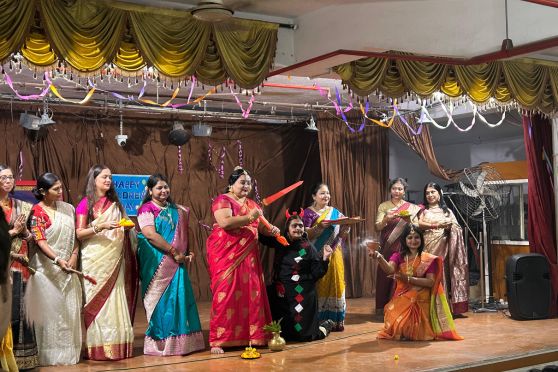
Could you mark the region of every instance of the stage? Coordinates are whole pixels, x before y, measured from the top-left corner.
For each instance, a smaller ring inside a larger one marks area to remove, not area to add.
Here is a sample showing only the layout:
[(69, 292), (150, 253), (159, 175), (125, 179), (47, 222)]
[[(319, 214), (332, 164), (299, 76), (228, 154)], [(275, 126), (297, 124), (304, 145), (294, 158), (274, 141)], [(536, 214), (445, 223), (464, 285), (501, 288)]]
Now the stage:
[[(467, 313), (465, 318), (455, 319), (457, 330), (466, 339), (461, 341), (412, 342), (408, 341), (399, 342), (376, 339), (376, 333), (383, 324), (372, 315), (373, 299), (369, 298), (348, 299), (348, 312), (345, 332), (333, 333), (325, 340), (309, 343), (289, 344), (285, 351), (273, 353), (261, 348), (262, 358), (255, 360), (243, 360), (239, 357), (242, 349), (227, 351), (224, 355), (210, 355), (209, 350), (182, 357), (155, 357), (142, 355), (143, 333), (146, 327), (146, 320), (143, 308), (139, 307), (136, 314), (134, 358), (116, 362), (102, 362), (84, 361), (74, 366), (41, 368), (40, 371), (105, 371), (109, 370), (168, 371), (194, 370), (199, 371), (260, 371), (281, 370), (304, 371), (442, 371), (447, 370), (492, 371), (507, 370), (545, 363), (558, 365), (558, 320), (515, 321), (501, 313)], [(198, 303), (205, 337), (207, 341), (210, 302)]]

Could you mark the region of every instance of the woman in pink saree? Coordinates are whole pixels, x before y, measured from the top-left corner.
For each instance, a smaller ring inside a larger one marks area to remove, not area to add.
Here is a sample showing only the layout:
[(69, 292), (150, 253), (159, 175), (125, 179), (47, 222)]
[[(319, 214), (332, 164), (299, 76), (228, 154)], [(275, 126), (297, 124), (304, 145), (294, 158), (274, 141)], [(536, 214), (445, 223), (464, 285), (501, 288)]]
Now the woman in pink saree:
[(210, 319), (209, 341), (212, 353), (217, 354), (223, 353), (223, 347), (254, 345), (266, 345), (267, 341), (263, 326), (271, 321), (271, 317), (258, 247), (258, 232), (272, 236), (280, 231), (273, 225), (271, 231), (260, 225), (259, 221), (262, 211), (256, 203), (247, 197), (252, 188), (251, 177), (244, 169), (237, 167), (230, 176), (226, 193), (215, 198), (211, 208), (216, 222), (210, 235), (207, 240), (207, 259), (213, 297)]
[(85, 304), (83, 309), (86, 333), (87, 358), (94, 360), (118, 360), (132, 357), (134, 333), (132, 326), (136, 302), (138, 273), (135, 255), (136, 237), (134, 232), (128, 228), (120, 227), (119, 222), (126, 215), (115, 190), (110, 169), (102, 165), (95, 165), (90, 169), (87, 179), (85, 198), (81, 200), (76, 209), (76, 234), (82, 245), (82, 268), (84, 273), (96, 279), (97, 285), (84, 280)]
[[(416, 205), (404, 200), (405, 194), (408, 186), (405, 180), (401, 178), (397, 178), (389, 182), (390, 200), (384, 202), (379, 205), (376, 220), (376, 228), (380, 233), (380, 244), (383, 256), (390, 257), (394, 252), (399, 252), (401, 248), (400, 239), (401, 235), (406, 224), (415, 218), (420, 209)], [(382, 270), (377, 270), (376, 275), (376, 289), (375, 302), (376, 308), (375, 313), (378, 315), (383, 315), (384, 307), (390, 299), (393, 292), (394, 283), (393, 279), (389, 278)]]

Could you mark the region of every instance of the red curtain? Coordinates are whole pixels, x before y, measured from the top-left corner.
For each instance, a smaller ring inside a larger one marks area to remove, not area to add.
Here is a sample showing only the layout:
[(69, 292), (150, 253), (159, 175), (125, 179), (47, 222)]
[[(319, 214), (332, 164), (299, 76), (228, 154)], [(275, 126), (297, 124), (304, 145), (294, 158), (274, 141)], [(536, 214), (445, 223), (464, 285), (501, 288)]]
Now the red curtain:
[(528, 163), (528, 233), (531, 252), (544, 255), (548, 260), (551, 270), (552, 299), (551, 304), (551, 315), (556, 317), (558, 305), (558, 268), (555, 235), (555, 228), (554, 193), (552, 177), (552, 126), (551, 121), (537, 116), (531, 117), (523, 116), (524, 139), (526, 155)]

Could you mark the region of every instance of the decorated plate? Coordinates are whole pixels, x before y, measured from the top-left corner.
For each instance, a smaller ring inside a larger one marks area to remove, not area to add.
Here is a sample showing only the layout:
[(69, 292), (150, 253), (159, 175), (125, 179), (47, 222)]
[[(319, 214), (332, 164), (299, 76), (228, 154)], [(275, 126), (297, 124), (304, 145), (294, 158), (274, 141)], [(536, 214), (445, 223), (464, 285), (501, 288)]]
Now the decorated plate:
[(333, 220), (325, 220), (322, 222), (338, 225), (347, 225), (356, 224), (364, 221), (366, 220), (360, 217), (361, 216), (358, 216), (354, 217), (345, 217)]

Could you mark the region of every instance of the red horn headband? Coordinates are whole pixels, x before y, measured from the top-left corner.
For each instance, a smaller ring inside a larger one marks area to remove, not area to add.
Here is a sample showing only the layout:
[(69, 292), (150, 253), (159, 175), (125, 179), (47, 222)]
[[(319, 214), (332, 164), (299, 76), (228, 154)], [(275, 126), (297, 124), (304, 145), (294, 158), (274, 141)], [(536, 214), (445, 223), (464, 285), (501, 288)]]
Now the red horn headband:
[(304, 211), (301, 207), (299, 211), (300, 212), (296, 212), (296, 211), (291, 214), (290, 212), (289, 214), (289, 209), (287, 208), (285, 213), (286, 219), (288, 219), (293, 216), (300, 216), (298, 217), (303, 218), (304, 214)]

